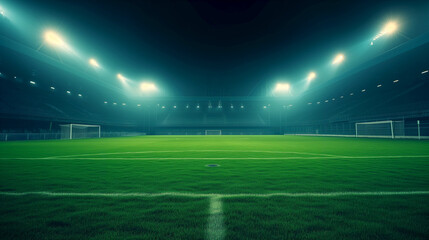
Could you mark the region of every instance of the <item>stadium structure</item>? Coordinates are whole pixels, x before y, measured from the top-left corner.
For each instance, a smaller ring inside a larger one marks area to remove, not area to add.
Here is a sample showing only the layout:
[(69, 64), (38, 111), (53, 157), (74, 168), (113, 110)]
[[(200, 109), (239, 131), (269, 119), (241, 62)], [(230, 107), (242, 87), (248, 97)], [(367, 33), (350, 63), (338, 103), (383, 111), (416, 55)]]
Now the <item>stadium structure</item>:
[[(428, 239), (429, 235), (429, 33), (427, 2), (380, 1), (373, 8), (331, 1), (321, 3), (289, 3), (285, 1), (129, 1), (106, 1), (103, 6), (93, 1), (4, 1), (0, 6), (0, 239), (357, 239)], [(371, 17), (365, 18), (352, 8), (360, 9)], [(337, 11), (344, 24), (331, 15)], [(299, 29), (318, 28), (304, 33)]]

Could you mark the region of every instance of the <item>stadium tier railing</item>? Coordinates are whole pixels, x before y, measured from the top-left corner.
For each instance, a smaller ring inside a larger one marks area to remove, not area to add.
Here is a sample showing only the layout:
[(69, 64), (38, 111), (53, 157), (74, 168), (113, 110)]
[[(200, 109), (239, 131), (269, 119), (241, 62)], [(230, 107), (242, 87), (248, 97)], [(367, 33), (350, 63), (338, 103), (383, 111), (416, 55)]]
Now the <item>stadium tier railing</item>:
[[(0, 133), (0, 141), (17, 141), (38, 140), (60, 140), (61, 138), (61, 133)], [(146, 135), (146, 133), (140, 132), (101, 132), (101, 138), (119, 137), (123, 137), (138, 136)]]

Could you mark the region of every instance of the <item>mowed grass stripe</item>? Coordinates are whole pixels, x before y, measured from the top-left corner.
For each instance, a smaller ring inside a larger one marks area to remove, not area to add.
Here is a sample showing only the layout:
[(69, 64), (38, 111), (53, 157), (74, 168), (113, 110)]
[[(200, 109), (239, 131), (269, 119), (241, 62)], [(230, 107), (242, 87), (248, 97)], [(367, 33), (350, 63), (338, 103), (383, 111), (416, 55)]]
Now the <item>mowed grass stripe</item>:
[(0, 160), (7, 160), (11, 159), (22, 160), (73, 160), (77, 159), (84, 160), (211, 160), (209, 159), (218, 160), (255, 160), (268, 160), (307, 159), (390, 159), (413, 158), (429, 158), (429, 155), (422, 155), (392, 156), (331, 156), (307, 157), (303, 157), (299, 156), (293, 157), (102, 157), (104, 156), (96, 157), (50, 157), (34, 158), (30, 157), (24, 158), (0, 158)]
[(286, 192), (270, 193), (259, 194), (257, 193), (222, 194), (218, 193), (197, 193), (175, 192), (149, 193), (95, 193), (87, 192), (83, 193), (73, 192), (60, 192), (37, 191), (33, 192), (0, 192), (0, 195), (9, 196), (19, 196), (38, 195), (54, 197), (105, 197), (109, 198), (132, 197), (163, 197), (167, 196), (178, 197), (203, 198), (207, 197), (214, 198), (246, 198), (253, 197), (257, 198), (278, 197), (331, 197), (354, 196), (389, 196), (412, 195), (429, 195), (429, 191), (387, 191), (365, 192), (316, 192), (290, 193)]

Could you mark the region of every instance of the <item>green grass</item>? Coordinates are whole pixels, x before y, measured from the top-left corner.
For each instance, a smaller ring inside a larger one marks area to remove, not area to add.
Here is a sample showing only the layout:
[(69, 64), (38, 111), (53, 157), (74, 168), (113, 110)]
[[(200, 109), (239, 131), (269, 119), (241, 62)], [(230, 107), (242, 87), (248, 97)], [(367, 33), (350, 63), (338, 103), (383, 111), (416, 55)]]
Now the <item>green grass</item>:
[[(429, 191), (429, 141), (283, 136), (146, 136), (144, 137), (51, 141), (9, 142), (0, 143), (0, 192), (26, 192), (35, 191), (93, 193), (159, 193), (166, 192), (227, 194), (248, 193), (271, 193), (399, 191)], [(209, 198), (159, 197), (53, 197), (34, 195), (0, 197), (0, 239), (74, 239), (78, 238), (113, 239), (203, 239), (206, 233), (209, 204)], [(351, 196), (319, 198), (315, 197), (229, 198), (222, 199), (226, 239), (429, 239), (429, 195), (394, 196)], [(219, 164), (221, 167), (209, 168), (206, 164)]]

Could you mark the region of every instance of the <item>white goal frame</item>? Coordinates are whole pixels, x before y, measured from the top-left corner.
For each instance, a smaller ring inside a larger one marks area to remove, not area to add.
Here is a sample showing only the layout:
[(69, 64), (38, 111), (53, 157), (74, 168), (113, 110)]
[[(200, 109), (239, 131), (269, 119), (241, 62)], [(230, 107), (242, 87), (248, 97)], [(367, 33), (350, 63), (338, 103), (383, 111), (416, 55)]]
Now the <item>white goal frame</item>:
[[(222, 131), (220, 130), (205, 130), (205, 135), (222, 135)], [(208, 132), (217, 132), (220, 134), (208, 134)]]
[[(356, 138), (359, 137), (358, 130), (358, 125), (383, 124), (389, 124), (390, 126), (390, 132), (391, 134), (389, 138), (391, 137), (393, 140), (395, 137), (393, 123), (395, 122), (392, 120), (387, 120), (385, 121), (381, 121), (363, 122), (359, 122), (355, 123), (355, 136)], [(361, 136), (370, 137), (383, 137), (381, 136), (377, 136), (363, 135)]]
[(100, 125), (96, 125), (80, 124), (64, 124), (59, 126), (69, 127), (69, 139), (73, 139), (73, 126), (80, 127), (97, 127), (98, 129), (98, 138), (101, 138), (101, 127)]

